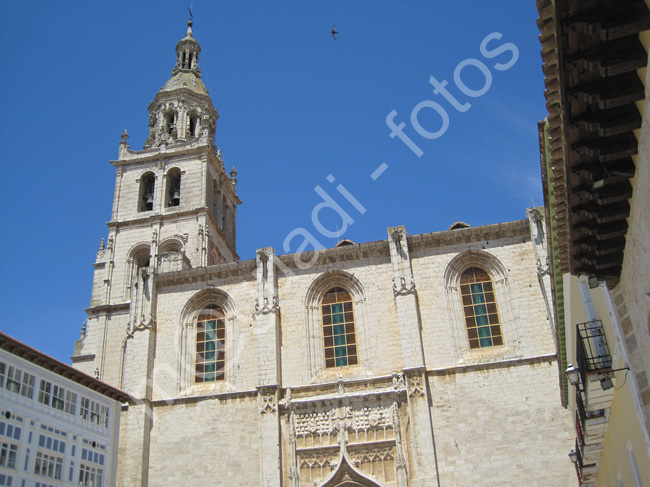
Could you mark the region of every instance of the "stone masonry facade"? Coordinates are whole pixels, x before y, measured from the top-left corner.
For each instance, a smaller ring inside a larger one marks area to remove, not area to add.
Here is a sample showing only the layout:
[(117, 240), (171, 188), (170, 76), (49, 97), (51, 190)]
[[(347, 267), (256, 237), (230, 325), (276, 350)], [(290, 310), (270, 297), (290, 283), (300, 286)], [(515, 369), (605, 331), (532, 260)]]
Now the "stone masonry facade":
[[(142, 151), (131, 150), (124, 133), (116, 166), (116, 188), (108, 236), (98, 251), (87, 325), (75, 346), (73, 365), (129, 393), (135, 400), (122, 410), (117, 486), (196, 486), (257, 485), (261, 487), (402, 486), (575, 486), (575, 473), (566, 455), (572, 447), (573, 431), (569, 413), (561, 407), (556, 346), (545, 268), (546, 260), (545, 227), (535, 208), (519, 221), (410, 236), (404, 227), (388, 228), (386, 240), (280, 256), (271, 247), (258, 249), (255, 259), (240, 261), (235, 249), (237, 193), (236, 171), (226, 172), (221, 154), (214, 145), (217, 114), (200, 79), (197, 44), (189, 27), (187, 36), (177, 46), (178, 63), (150, 106), (150, 135)], [(479, 269), (488, 275), (502, 341), (472, 349), (460, 281), (469, 269)], [(333, 290), (346, 296), (346, 357), (332, 366), (323, 304)], [(217, 378), (207, 372), (203, 343), (216, 343)], [(218, 338), (211, 342), (203, 328), (209, 319), (218, 324)]]

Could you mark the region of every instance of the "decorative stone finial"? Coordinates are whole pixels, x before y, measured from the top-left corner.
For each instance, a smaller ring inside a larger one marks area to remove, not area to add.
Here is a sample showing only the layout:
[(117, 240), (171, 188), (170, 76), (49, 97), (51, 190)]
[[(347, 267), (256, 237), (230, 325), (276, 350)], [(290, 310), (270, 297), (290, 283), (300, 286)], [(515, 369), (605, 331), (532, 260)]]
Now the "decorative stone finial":
[(127, 130), (125, 129), (123, 133), (121, 135), (122, 142), (120, 143), (126, 144), (129, 137)]
[(337, 384), (338, 388), (338, 393), (340, 394), (344, 394), (345, 392), (345, 388), (343, 378), (341, 373), (339, 373), (338, 376)]
[(193, 21), (191, 20), (189, 20), (187, 24), (188, 26), (188, 28), (186, 34), (187, 37), (192, 37), (192, 31)]
[(231, 171), (230, 173), (231, 179), (232, 179), (236, 180), (237, 172), (234, 166), (233, 166)]
[(105, 242), (104, 238), (102, 238), (100, 243), (99, 250), (104, 250), (105, 246)]

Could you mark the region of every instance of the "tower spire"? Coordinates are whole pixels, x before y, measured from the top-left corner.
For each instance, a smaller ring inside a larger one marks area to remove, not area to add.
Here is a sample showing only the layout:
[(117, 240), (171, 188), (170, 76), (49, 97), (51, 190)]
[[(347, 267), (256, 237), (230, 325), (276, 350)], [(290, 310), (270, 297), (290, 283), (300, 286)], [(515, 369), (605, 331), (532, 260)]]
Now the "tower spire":
[(172, 72), (172, 76), (158, 92), (149, 107), (149, 136), (145, 142), (145, 149), (188, 142), (194, 140), (213, 145), (218, 114), (201, 79), (202, 74), (198, 64), (201, 47), (192, 34), (193, 17), (191, 8), (189, 8), (190, 18), (187, 23), (186, 35), (176, 45), (176, 62)]
[(174, 75), (182, 71), (192, 71), (197, 77), (201, 78), (201, 71), (198, 65), (198, 58), (201, 51), (199, 43), (193, 38), (192, 25), (193, 27), (192, 13), (190, 9), (190, 19), (187, 23), (188, 26), (186, 36), (176, 45), (177, 61), (172, 73)]

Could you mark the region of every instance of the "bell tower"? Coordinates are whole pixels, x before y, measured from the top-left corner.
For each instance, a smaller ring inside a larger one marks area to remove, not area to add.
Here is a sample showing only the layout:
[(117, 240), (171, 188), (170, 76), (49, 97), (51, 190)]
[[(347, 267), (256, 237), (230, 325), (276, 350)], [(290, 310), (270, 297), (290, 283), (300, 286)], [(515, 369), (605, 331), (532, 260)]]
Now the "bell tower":
[(201, 51), (200, 44), (192, 37), (192, 21), (188, 21), (187, 35), (176, 45), (177, 62), (172, 71), (172, 76), (156, 95), (149, 107), (149, 136), (145, 143), (145, 149), (170, 145), (195, 139), (204, 139), (206, 143), (213, 143), (218, 115), (210, 100), (209, 95), (201, 79), (201, 71), (198, 65), (199, 55)]
[(76, 344), (73, 359), (75, 366), (138, 397), (146, 397), (153, 358), (152, 345), (155, 332), (158, 301), (156, 293), (156, 275), (236, 261), (236, 209), (241, 202), (237, 195), (237, 173), (234, 168), (227, 174), (221, 152), (214, 143), (218, 113), (201, 78), (199, 64), (200, 44), (193, 38), (191, 19), (185, 37), (176, 44), (176, 60), (171, 77), (158, 92), (149, 106), (149, 132), (142, 151), (130, 148), (126, 129), (122, 135), (117, 160), (111, 161), (116, 173), (115, 190), (107, 238), (102, 240), (96, 257), (91, 303), (87, 309), (88, 319)]

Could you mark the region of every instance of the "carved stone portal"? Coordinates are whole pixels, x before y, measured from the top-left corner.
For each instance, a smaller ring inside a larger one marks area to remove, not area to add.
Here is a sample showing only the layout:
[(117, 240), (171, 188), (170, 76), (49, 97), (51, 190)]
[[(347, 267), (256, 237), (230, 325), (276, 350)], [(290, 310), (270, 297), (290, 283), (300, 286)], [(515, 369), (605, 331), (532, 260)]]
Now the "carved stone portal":
[(316, 406), (305, 411), (295, 410), (290, 413), (289, 422), (290, 441), (294, 448), (292, 487), (379, 486), (398, 481), (396, 485), (406, 485), (400, 480), (406, 477), (399, 470), (406, 471), (403, 459), (398, 402), (394, 399), (370, 405), (356, 402), (330, 404), (329, 407)]

